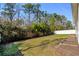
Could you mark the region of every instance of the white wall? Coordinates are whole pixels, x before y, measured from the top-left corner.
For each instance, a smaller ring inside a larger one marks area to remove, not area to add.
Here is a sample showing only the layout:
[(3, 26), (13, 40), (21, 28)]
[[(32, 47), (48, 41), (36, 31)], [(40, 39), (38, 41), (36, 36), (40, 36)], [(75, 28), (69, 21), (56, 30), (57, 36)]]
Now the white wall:
[(76, 34), (76, 30), (57, 30), (59, 31), (54, 31), (55, 34)]

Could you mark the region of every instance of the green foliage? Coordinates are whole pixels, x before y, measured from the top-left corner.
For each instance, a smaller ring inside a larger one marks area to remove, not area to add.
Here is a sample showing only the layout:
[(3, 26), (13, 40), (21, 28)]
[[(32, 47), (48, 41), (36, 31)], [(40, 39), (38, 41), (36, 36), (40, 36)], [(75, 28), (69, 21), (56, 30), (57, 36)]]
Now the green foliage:
[(33, 31), (35, 32), (39, 32), (40, 30), (40, 26), (38, 24), (34, 23), (33, 22), (32, 27)]
[(41, 15), (42, 10), (41, 12), (40, 7), (42, 5), (39, 4), (34, 4), (33, 12), (35, 20), (38, 22), (36, 23), (40, 23), (41, 21), (41, 17), (42, 13)]
[(0, 45), (0, 56), (10, 56), (19, 55), (19, 54), (18, 51), (19, 53), (18, 46), (19, 45), (12, 44), (8, 44), (6, 45)]
[(63, 30), (65, 28), (63, 26), (59, 25), (55, 26), (55, 29), (58, 30)]
[(28, 4), (24, 4), (23, 6), (25, 14), (26, 13), (32, 12), (33, 6), (33, 4), (29, 3)]
[[(52, 34), (54, 34), (54, 31), (57, 30), (62, 30), (66, 28), (67, 29), (71, 29), (72, 27), (72, 25), (70, 21), (67, 21), (67, 18), (65, 16), (56, 14), (57, 13), (51, 14), (50, 14), (45, 11), (43, 11), (40, 9), (41, 5), (39, 4), (30, 4), (32, 3), (25, 4), (19, 7), (14, 7), (17, 5), (13, 3), (6, 3), (4, 6), (4, 7), (1, 12), (2, 14), (0, 16), (0, 32), (1, 36), (0, 40), (0, 44), (3, 43), (7, 43), (19, 40), (30, 38), (41, 36)], [(17, 46), (13, 45), (12, 44), (10, 48), (8, 45), (6, 49), (5, 47), (0, 45), (0, 55), (13, 55), (16, 51), (17, 53)], [(27, 20), (26, 18), (28, 17), (28, 22), (24, 22)], [(21, 13), (23, 14), (20, 13), (20, 12), (23, 12), (23, 10), (25, 14)], [(30, 21), (34, 21), (34, 23), (32, 22)], [(17, 4), (18, 6), (20, 5), (18, 4)], [(21, 14), (21, 18), (20, 15), (20, 14)], [(14, 17), (15, 15), (15, 19)], [(18, 20), (17, 18), (18, 16)], [(36, 41), (35, 43), (37, 43)], [(21, 9), (22, 8), (24, 9)], [(25, 15), (25, 18), (24, 16)]]
[(49, 27), (46, 23), (42, 22), (38, 23), (40, 24), (36, 24), (34, 23), (32, 27), (33, 29), (33, 31), (38, 32), (40, 32), (44, 34), (45, 35), (49, 33), (50, 32), (50, 28)]
[(49, 19), (50, 27), (51, 32), (55, 31), (55, 18), (53, 16)]
[(67, 27), (65, 28), (69, 29), (72, 29), (73, 27), (71, 21), (67, 21)]
[(2, 45), (0, 45), (0, 56), (4, 54), (3, 53), (4, 49)]
[(16, 19), (15, 23), (14, 21), (15, 25), (20, 26), (24, 24), (24, 20), (22, 19)]
[(3, 24), (0, 24), (2, 30), (0, 31), (2, 34), (2, 41), (0, 42), (7, 42), (12, 41), (19, 40), (26, 37), (24, 36), (27, 36), (26, 31), (26, 30), (18, 26), (14, 25), (14, 23), (7, 21), (8, 22), (4, 21)]
[[(22, 40), (22, 39), (26, 38), (30, 37), (28, 38), (32, 37), (37, 36), (35, 37), (40, 36), (47, 35), (51, 33), (55, 33), (53, 32), (56, 30), (71, 29), (72, 27), (72, 25), (70, 21), (67, 21), (67, 18), (63, 15), (59, 15), (56, 13), (50, 14), (45, 11), (43, 11), (40, 9), (41, 5), (39, 4), (30, 4), (32, 3), (25, 4), (23, 5), (16, 9), (16, 8), (15, 9), (16, 4), (10, 3), (11, 4), (7, 3), (3, 6), (5, 6), (3, 10), (4, 11), (1, 11), (6, 17), (2, 18), (2, 20), (0, 20), (0, 31), (2, 38), (1, 40), (4, 42), (14, 41), (18, 40)], [(22, 14), (21, 16), (22, 18), (20, 18), (18, 17), (18, 20), (16, 16), (15, 18), (16, 20), (13, 20), (13, 18), (15, 14), (19, 16), (20, 16), (20, 14), (19, 13), (17, 14), (17, 12), (20, 12), (20, 11), (24, 11), (26, 17), (27, 18), (28, 17), (28, 21), (30, 21), (28, 22), (25, 22), (27, 19), (24, 19), (24, 17), (23, 19), (24, 15), (22, 17)], [(8, 17), (8, 19), (9, 17), (11, 21), (10, 21), (3, 19)], [(20, 7), (24, 8), (22, 9), (20, 9)], [(15, 10), (17, 10), (17, 11), (16, 13)], [(34, 23), (32, 22), (31, 21), (34, 21)], [(27, 17), (26, 15), (28, 14), (28, 15)], [(31, 23), (30, 24), (28, 23), (30, 22)], [(19, 5), (18, 3), (17, 5)]]
[(40, 25), (40, 30), (44, 35), (49, 34), (50, 30), (49, 26), (47, 24), (43, 22), (42, 22), (38, 25)]
[(28, 4), (24, 4), (23, 6), (25, 14), (29, 13), (28, 14), (28, 20), (30, 24), (30, 22), (31, 13), (33, 13), (33, 4), (29, 3)]

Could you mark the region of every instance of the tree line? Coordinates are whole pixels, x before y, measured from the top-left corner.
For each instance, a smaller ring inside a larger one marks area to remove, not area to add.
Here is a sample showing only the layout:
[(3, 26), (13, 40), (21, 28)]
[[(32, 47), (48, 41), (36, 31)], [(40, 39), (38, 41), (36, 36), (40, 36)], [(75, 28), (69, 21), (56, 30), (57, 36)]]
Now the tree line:
[(64, 15), (60, 15), (56, 13), (50, 14), (46, 11), (41, 10), (41, 4), (30, 4), (32, 3), (23, 4), (9, 3), (5, 3), (3, 8), (0, 8), (0, 28), (1, 38), (0, 42), (2, 43), (4, 42), (6, 43), (19, 40), (31, 38), (36, 37), (47, 35), (52, 34), (54, 34), (55, 29), (56, 30), (60, 30), (73, 29), (73, 27), (71, 21), (68, 21), (66, 17)]

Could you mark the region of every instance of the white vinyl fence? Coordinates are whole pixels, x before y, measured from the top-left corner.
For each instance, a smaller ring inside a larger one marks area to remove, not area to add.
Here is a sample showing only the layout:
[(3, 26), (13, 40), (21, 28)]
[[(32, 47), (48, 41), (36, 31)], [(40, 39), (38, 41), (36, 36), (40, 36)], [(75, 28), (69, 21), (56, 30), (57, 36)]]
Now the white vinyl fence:
[(53, 32), (56, 34), (76, 34), (76, 30), (58, 30)]

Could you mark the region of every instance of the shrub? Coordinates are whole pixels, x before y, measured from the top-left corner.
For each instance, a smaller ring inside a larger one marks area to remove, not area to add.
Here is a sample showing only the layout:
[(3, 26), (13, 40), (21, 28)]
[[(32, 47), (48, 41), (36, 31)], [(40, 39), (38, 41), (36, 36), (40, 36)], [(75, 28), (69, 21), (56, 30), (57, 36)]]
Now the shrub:
[(18, 40), (25, 38), (26, 38), (27, 35), (26, 30), (21, 27), (15, 25), (10, 22), (6, 21), (8, 22), (4, 22), (3, 24), (0, 24), (1, 30), (0, 31), (2, 34), (2, 38), (1, 42), (5, 42), (5, 43)]
[(46, 23), (42, 22), (38, 23), (40, 24), (34, 23), (31, 24), (33, 25), (25, 26), (27, 25), (23, 26), (20, 26), (15, 24), (15, 22), (11, 21), (13, 22), (8, 21), (4, 21), (4, 22), (0, 24), (0, 29), (1, 27), (0, 32), (2, 37), (1, 42), (2, 43), (6, 43), (15, 41), (24, 39), (27, 38), (25, 39), (29, 38), (41, 36), (47, 35), (51, 33), (51, 31), (49, 27)]
[(48, 25), (46, 23), (42, 22), (38, 25), (40, 25), (40, 33), (41, 31), (44, 35), (48, 35), (50, 33), (50, 29)]
[(57, 30), (63, 30), (65, 28), (61, 25), (56, 25), (55, 28)]

